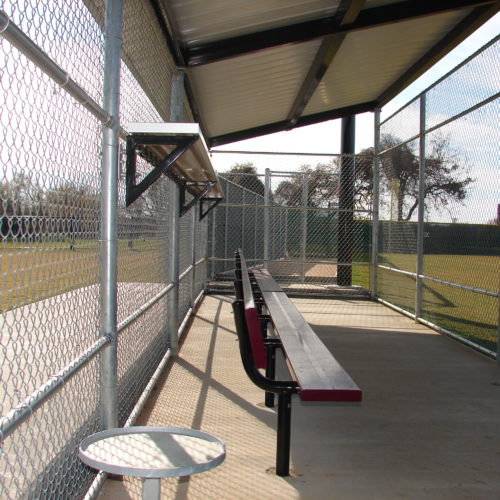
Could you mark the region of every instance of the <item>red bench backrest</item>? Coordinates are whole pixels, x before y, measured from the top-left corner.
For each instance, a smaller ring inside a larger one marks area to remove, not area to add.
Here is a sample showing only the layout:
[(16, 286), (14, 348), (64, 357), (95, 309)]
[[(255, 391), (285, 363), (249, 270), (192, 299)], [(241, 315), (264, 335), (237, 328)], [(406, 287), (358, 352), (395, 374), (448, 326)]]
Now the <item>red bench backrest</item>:
[(250, 341), (254, 362), (257, 368), (266, 368), (266, 354), (263, 339), (260, 321), (255, 304), (253, 296), (252, 289), (245, 260), (242, 254), (240, 252), (240, 260), (242, 280), (243, 297), (246, 323)]

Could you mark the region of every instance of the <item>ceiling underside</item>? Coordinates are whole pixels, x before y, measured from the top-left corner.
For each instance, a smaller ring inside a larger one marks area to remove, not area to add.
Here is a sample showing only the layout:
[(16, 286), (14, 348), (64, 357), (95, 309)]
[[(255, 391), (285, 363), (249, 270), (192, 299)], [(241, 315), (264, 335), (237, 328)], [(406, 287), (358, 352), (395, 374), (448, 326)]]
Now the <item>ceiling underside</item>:
[(376, 109), (385, 104), (498, 11), (500, 1), (435, 0), (431, 2), (377, 0), (151, 0), (177, 65), (185, 69), (187, 94), (195, 120), (199, 122), (209, 146), (213, 146)]

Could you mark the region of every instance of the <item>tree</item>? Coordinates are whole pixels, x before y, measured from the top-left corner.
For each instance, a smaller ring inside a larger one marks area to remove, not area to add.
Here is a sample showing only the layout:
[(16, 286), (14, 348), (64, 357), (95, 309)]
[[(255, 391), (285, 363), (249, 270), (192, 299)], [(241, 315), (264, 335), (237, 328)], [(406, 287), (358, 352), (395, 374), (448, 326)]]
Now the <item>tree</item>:
[[(328, 163), (319, 163), (314, 168), (309, 165), (303, 165), (288, 179), (281, 182), (276, 189), (274, 195), (274, 200), (283, 205), (302, 205), (302, 194), (307, 185), (307, 202), (309, 207), (322, 208), (331, 208), (338, 207), (340, 192), (340, 157), (335, 157)], [(369, 208), (371, 202), (372, 184), (372, 167), (367, 158), (358, 157), (352, 158), (354, 175), (353, 196), (355, 210), (365, 210)], [(304, 183), (304, 173), (306, 178)]]
[[(412, 142), (400, 145), (402, 141), (388, 134), (381, 137), (381, 151), (388, 150), (380, 156), (380, 180), (381, 192), (392, 193), (395, 199), (394, 210), (398, 221), (407, 221), (411, 219), (418, 207), (419, 201), (419, 159)], [(451, 146), (449, 138), (436, 133), (430, 140), (426, 148), (424, 197), (432, 202), (431, 206), (435, 209), (445, 208), (452, 201), (462, 202), (467, 194), (467, 187), (475, 180), (468, 176), (468, 168), (460, 162), (464, 160)], [(373, 148), (369, 148), (361, 152), (373, 158)]]
[(27, 172), (20, 172), (15, 174), (12, 180), (0, 182), (0, 194), (3, 205), (3, 214), (10, 216), (14, 216), (33, 215), (36, 211), (42, 196), (42, 190), (35, 182), (31, 173)]
[[(473, 178), (467, 175), (469, 172), (469, 168), (459, 162), (463, 160), (456, 151), (452, 150), (449, 138), (438, 136), (430, 140), (430, 151), (425, 160), (425, 198), (430, 199), (432, 208), (439, 209), (448, 205), (450, 201), (463, 202), (467, 195), (467, 189), (470, 184), (474, 182)], [(408, 219), (411, 217), (412, 213), (418, 206), (418, 197), (408, 210)]]
[(88, 186), (69, 181), (55, 187), (45, 188), (39, 184), (36, 177), (30, 172), (19, 172), (11, 180), (0, 183), (1, 211), (1, 235), (5, 237), (37, 239), (44, 235), (53, 234), (68, 234), (70, 239), (70, 247), (74, 248), (76, 235), (90, 232), (95, 224), (99, 198), (97, 192)]
[(303, 194), (307, 189), (307, 204), (309, 207), (322, 208), (328, 208), (338, 203), (339, 187), (338, 170), (338, 164), (333, 160), (327, 164), (317, 164), (314, 168), (309, 165), (302, 165), (297, 172), (292, 174), (289, 179), (283, 181), (279, 184), (274, 193), (274, 201), (283, 205), (302, 205)]
[(265, 192), (265, 186), (259, 178), (255, 167), (250, 161), (245, 163), (237, 163), (231, 166), (228, 172), (224, 177), (228, 180), (249, 190), (263, 197)]
[(99, 194), (89, 186), (69, 181), (67, 181), (56, 187), (50, 189), (44, 193), (40, 214), (44, 216), (46, 227), (45, 232), (50, 233), (55, 231), (68, 236), (70, 241), (70, 249), (75, 251), (77, 238), (93, 236), (97, 228), (97, 218), (99, 203)]
[(43, 199), (43, 190), (39, 185), (31, 172), (19, 172), (14, 175), (12, 179), (0, 182), (0, 208), (1, 234), (2, 238), (8, 238), (31, 237), (33, 230), (33, 218), (39, 214)]
[(154, 183), (131, 204), (128, 207), (120, 206), (118, 212), (118, 218), (119, 236), (128, 239), (128, 248), (132, 250), (134, 247), (134, 241), (153, 237), (156, 230), (160, 232), (165, 230), (165, 215), (169, 209), (168, 202), (169, 200), (165, 193), (167, 179), (163, 179)]

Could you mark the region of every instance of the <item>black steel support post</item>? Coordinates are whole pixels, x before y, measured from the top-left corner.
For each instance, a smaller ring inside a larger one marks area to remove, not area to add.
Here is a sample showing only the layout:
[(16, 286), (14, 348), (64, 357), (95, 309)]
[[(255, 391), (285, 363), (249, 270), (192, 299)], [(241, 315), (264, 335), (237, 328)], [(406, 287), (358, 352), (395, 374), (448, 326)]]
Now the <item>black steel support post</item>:
[[(342, 264), (338, 266), (337, 275), (337, 284), (341, 286), (351, 286), (352, 282), (352, 264), (354, 240), (353, 236), (353, 232), (355, 164), (353, 156), (342, 156), (340, 174), (339, 214), (337, 239), (338, 249), (338, 262)], [(342, 118), (341, 141), (341, 151), (342, 155), (354, 155), (355, 147), (355, 115)]]
[[(262, 334), (264, 341), (266, 352), (266, 369), (265, 374), (267, 378), (274, 380), (276, 376), (276, 350), (281, 346), (281, 342), (277, 339), (268, 336), (268, 326), (271, 321), (271, 317), (266, 314), (259, 314), (259, 318), (261, 323)], [(269, 408), (274, 408), (275, 402), (274, 393), (270, 391), (265, 391), (265, 406)]]
[(290, 445), (291, 423), (291, 394), (288, 392), (279, 393), (278, 402), (278, 418), (277, 441), (276, 472), (278, 476), (289, 476)]
[(242, 283), (241, 278), (237, 278), (234, 282), (235, 295), (237, 300), (243, 300), (243, 294)]
[(241, 357), (245, 371), (249, 377), (257, 386), (266, 391), (279, 394), (278, 403), (277, 441), (276, 464), (276, 473), (280, 476), (289, 476), (289, 471), (290, 442), (291, 426), (291, 396), (300, 390), (296, 381), (286, 380), (272, 380), (262, 375), (255, 365), (252, 354), (248, 332), (245, 320), (244, 307), (244, 302), (241, 300), (237, 300), (232, 303), (237, 334), (238, 335)]
[[(201, 199), (199, 203), (199, 219), (200, 221), (204, 219), (222, 200), (224, 198), (210, 198), (206, 199)], [(208, 208), (204, 208), (204, 204), (208, 204)]]
[[(272, 344), (266, 344), (266, 353), (267, 357), (266, 362), (266, 377), (274, 381), (276, 375), (275, 371), (276, 351), (276, 346)], [(274, 392), (265, 391), (265, 406), (269, 408), (274, 408)]]
[[(190, 209), (192, 207), (202, 200), (205, 195), (212, 187), (216, 183), (210, 182), (199, 182), (201, 183), (193, 182), (185, 182), (181, 184), (179, 211), (180, 217), (186, 214)], [(188, 202), (186, 204), (186, 192), (190, 186), (196, 186), (202, 188), (200, 192), (196, 194), (193, 194), (193, 198)]]
[(242, 277), (241, 264), (237, 256), (236, 258), (235, 267), (236, 265), (235, 274), (235, 279), (234, 283), (235, 295), (237, 300), (243, 300), (243, 292)]

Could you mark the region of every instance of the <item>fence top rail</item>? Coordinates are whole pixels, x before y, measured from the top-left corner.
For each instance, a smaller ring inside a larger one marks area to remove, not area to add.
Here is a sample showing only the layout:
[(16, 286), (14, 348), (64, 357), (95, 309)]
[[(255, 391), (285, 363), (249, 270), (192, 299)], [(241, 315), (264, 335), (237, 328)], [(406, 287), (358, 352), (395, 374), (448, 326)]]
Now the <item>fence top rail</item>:
[(358, 154), (327, 153), (292, 152), (263, 151), (230, 150), (219, 150), (211, 149), (209, 154), (236, 154), (259, 155), (288, 156), (297, 156), (320, 157), (368, 157), (368, 155)]

